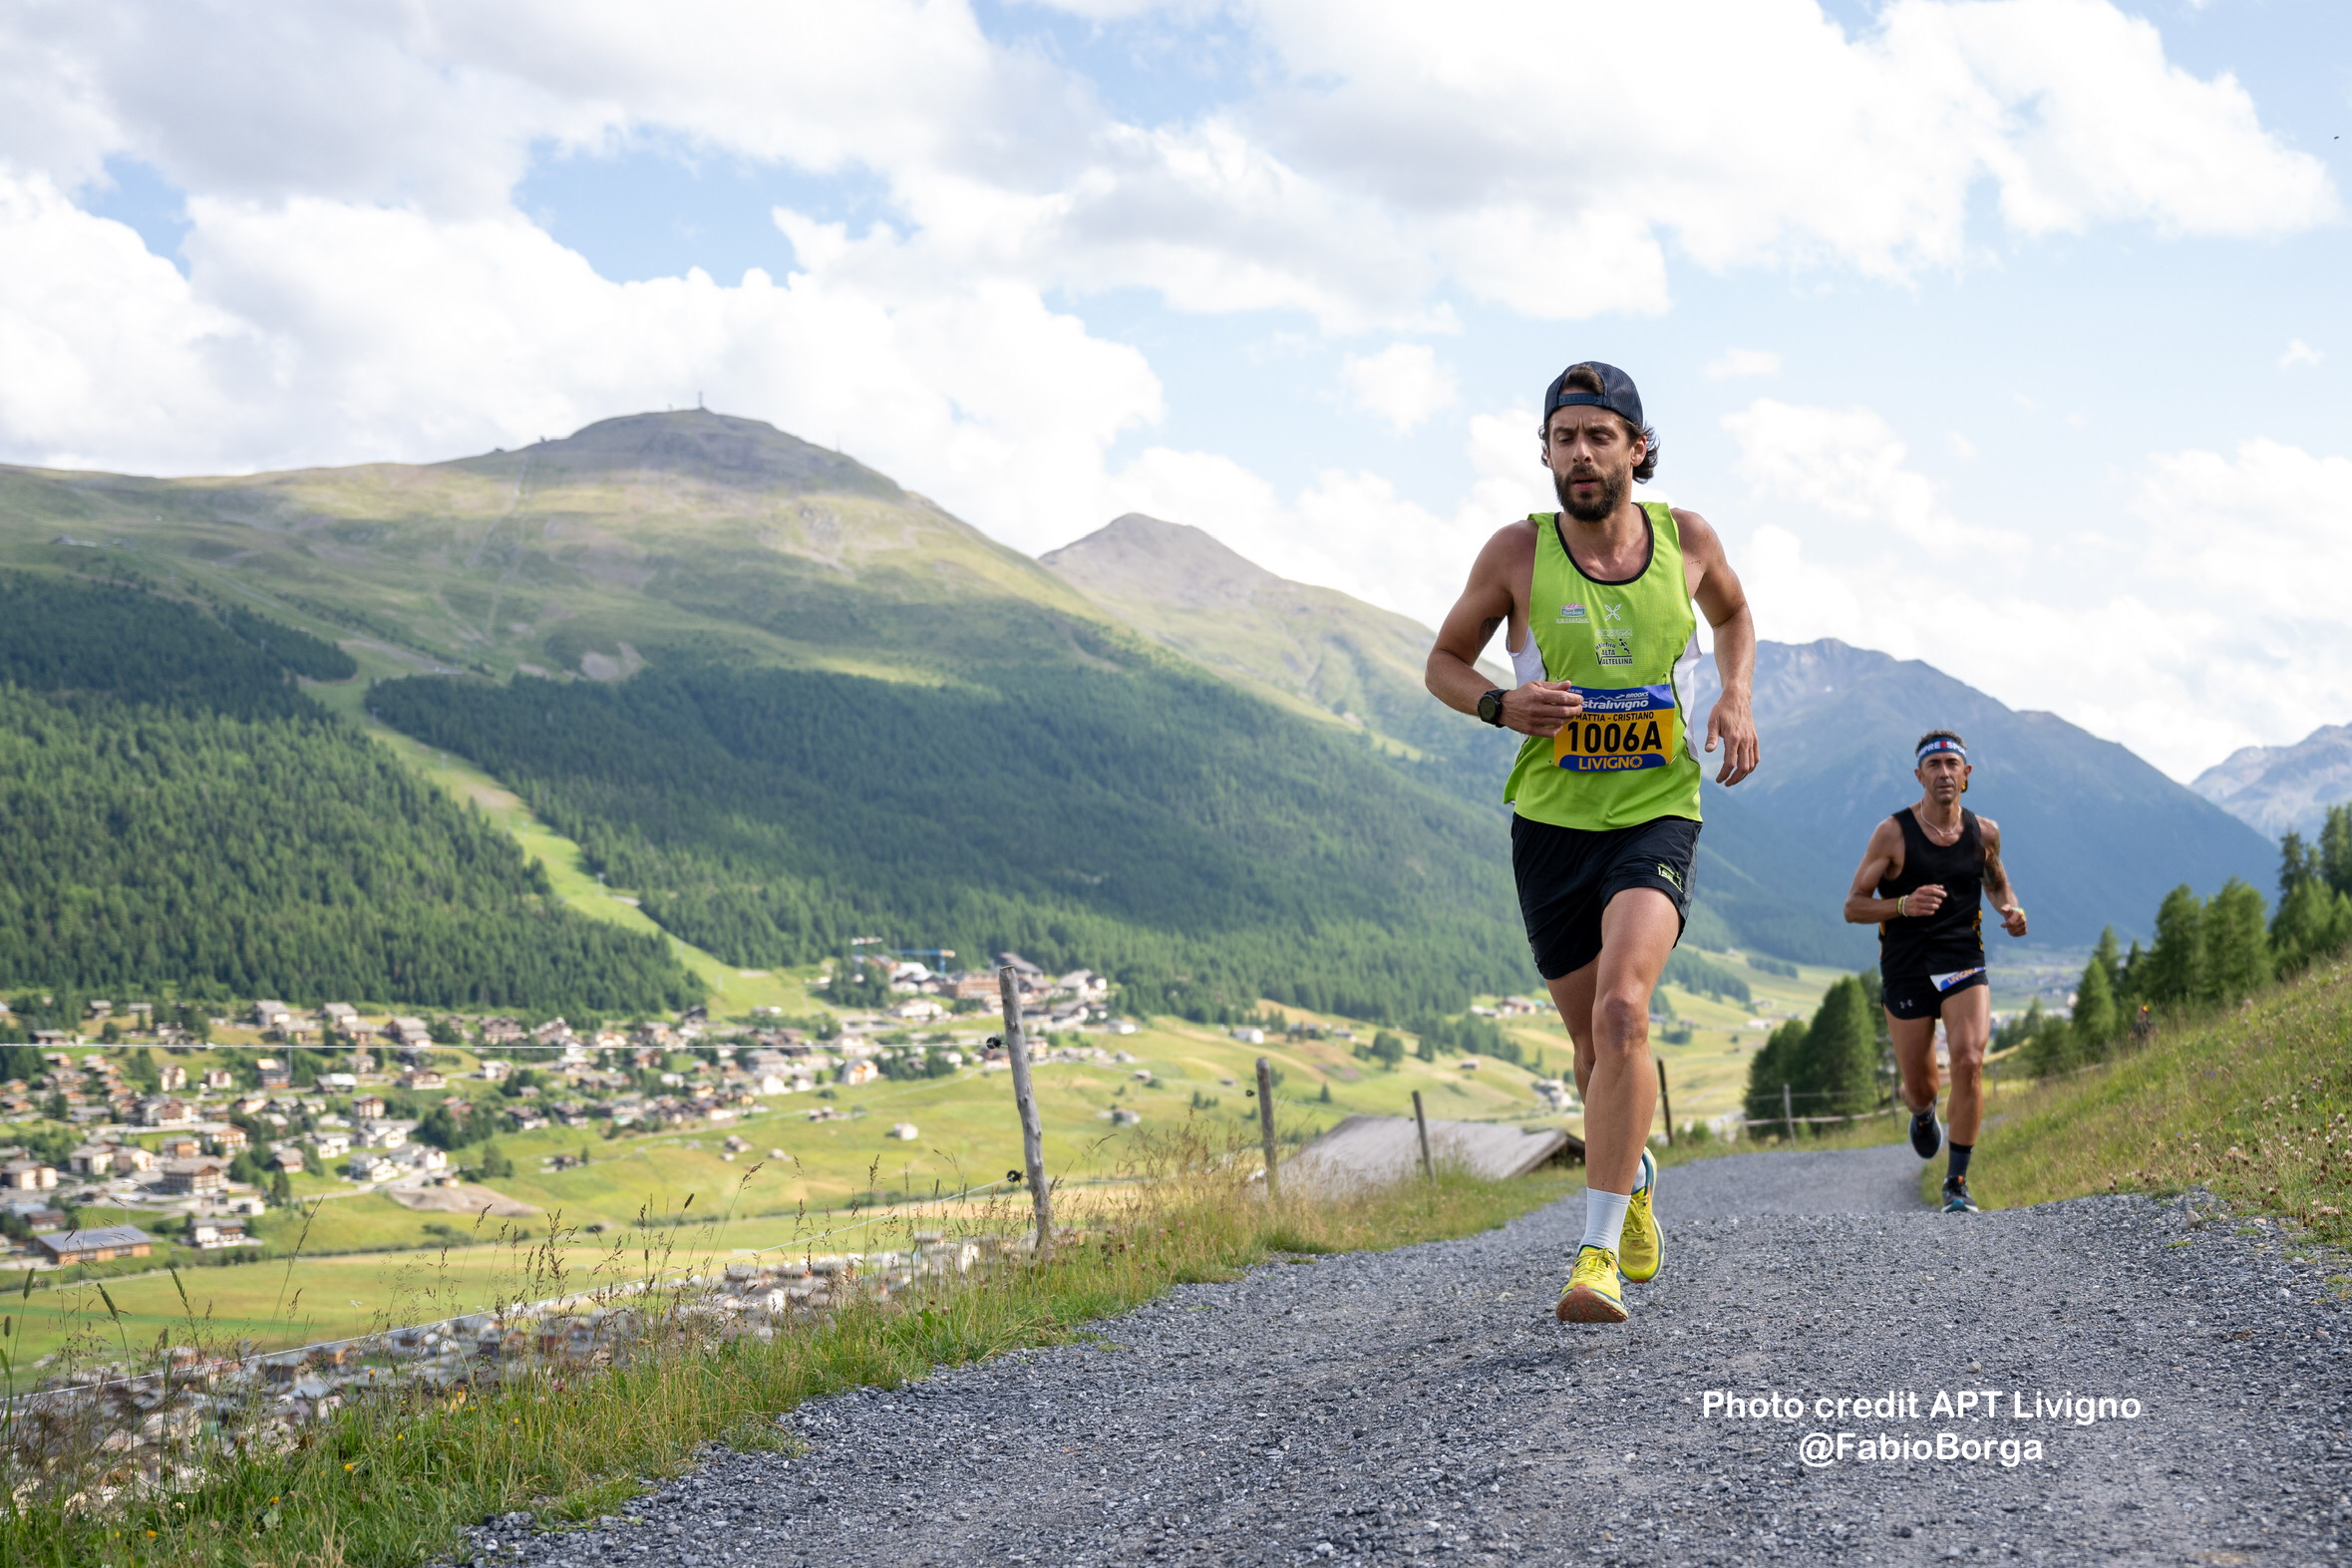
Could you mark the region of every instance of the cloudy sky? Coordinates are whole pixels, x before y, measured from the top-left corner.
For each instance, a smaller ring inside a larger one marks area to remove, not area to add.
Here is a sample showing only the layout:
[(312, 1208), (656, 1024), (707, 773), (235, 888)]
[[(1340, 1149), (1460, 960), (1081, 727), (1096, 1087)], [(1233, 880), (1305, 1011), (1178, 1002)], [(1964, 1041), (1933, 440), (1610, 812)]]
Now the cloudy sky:
[(2020, 707), (2049, 708), (2186, 778), (2245, 743), (2284, 743), (2352, 716), (2352, 11), (2335, 0), (1564, 0), (1437, 6), (1393, 0), (862, 0), (829, 3), (358, 0), (261, 7), (224, 0), (0, 2), (0, 461), (176, 474), (459, 455), (696, 400), (840, 447), (1023, 549), (1042, 552), (1133, 508), (1200, 525), (1265, 565), (1434, 620), (1487, 532), (1549, 498), (1531, 433), (1542, 386), (1568, 361), (1602, 357), (1636, 376), (1664, 442), (1657, 492), (1722, 527), (1770, 638), (1833, 637), (1929, 661)]

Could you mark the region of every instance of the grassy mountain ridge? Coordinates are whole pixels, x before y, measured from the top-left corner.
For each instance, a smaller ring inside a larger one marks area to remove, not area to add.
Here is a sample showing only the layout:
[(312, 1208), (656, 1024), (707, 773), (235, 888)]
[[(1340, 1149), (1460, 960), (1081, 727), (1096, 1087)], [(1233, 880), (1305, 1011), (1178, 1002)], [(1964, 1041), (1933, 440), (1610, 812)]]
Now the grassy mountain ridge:
[[(1264, 572), (1197, 531), (1131, 515), (1037, 562), (996, 543), (872, 470), (755, 422), (697, 411), (606, 420), (563, 440), (449, 462), (177, 480), (0, 468), (0, 563), (187, 586), (344, 644), (376, 673), (405, 670), (617, 685), (661, 669), (799, 670), (894, 683), (872, 700), (897, 713), (908, 690), (938, 694), (904, 720), (913, 739), (850, 727), (835, 734), (845, 775), (863, 778), (896, 748), (938, 747), (986, 762), (988, 794), (1026, 765), (981, 749), (1014, 692), (1030, 705), (1109, 704), (1126, 754), (1183, 774), (1133, 707), (1157, 696), (1211, 729), (1199, 748), (1227, 772), (1209, 787), (1234, 842), (1250, 841), (1252, 798), (1292, 800), (1302, 758), (1326, 768), (1320, 809), (1344, 814), (1359, 779), (1384, 800), (1416, 800), (1396, 857), (1426, 860), (1430, 843), (1501, 871), (1501, 833), (1460, 834), (1461, 820), (1495, 822), (1511, 742), (1443, 708), (1418, 687), (1428, 633), (1405, 618)], [(1733, 792), (1708, 788), (1692, 938), (1829, 964), (1863, 961), (1869, 935), (1840, 922), (1837, 907), (1869, 821), (1909, 797), (1908, 742), (1931, 723), (1958, 722), (1985, 764), (1974, 802), (2003, 820), (2039, 939), (2084, 943), (2111, 919), (2127, 927), (2180, 879), (2208, 888), (2233, 871), (2266, 881), (2271, 853), (2255, 835), (2130, 756), (2048, 716), (2019, 715), (1933, 670), (1848, 649), (1765, 644), (1759, 660), (1765, 771)], [(830, 929), (763, 886), (801, 861), (777, 846), (785, 816), (698, 807), (711, 853), (666, 839), (671, 918), (709, 932), (744, 925), (729, 950), (767, 950), (783, 932)], [(571, 819), (599, 857), (633, 840), (620, 803), (658, 825), (666, 802), (602, 775)], [(1469, 906), (1443, 913), (1497, 952), (1517, 953), (1508, 888), (1463, 886)], [(1019, 746), (1084, 754), (1085, 747), (1024, 712), (1010, 721)], [(1418, 760), (1358, 758), (1350, 731), (1405, 744)], [(1222, 861), (1211, 843), (1171, 863), (1172, 887)], [(1191, 695), (1209, 677), (1281, 718)], [(1102, 915), (1108, 895), (1063, 888), (1047, 903)], [(531, 756), (539, 803), (562, 804), (549, 757)], [(816, 771), (778, 784), (774, 800), (802, 811)], [(861, 888), (896, 852), (877, 848), (869, 873), (829, 872), (836, 890)], [(631, 699), (632, 746), (669, 744)], [(750, 873), (706, 874), (748, 834)], [(1298, 832), (1273, 861), (1311, 864), (1314, 832)], [(1033, 789), (1084, 798), (1069, 781), (1031, 776)], [(726, 726), (694, 719), (698, 745), (719, 748)], [(1107, 865), (1126, 853), (1114, 837), (1087, 851)], [(1492, 973), (1493, 955), (1431, 971)], [(713, 773), (739, 795), (743, 758)]]
[[(1484, 774), (1507, 772), (1512, 749), (1508, 739), (1471, 725), (1429, 695), (1422, 680), (1434, 630), (1333, 589), (1295, 582), (1262, 569), (1197, 528), (1131, 512), (1039, 559), (1127, 624), (1245, 688), (1323, 719), (1363, 728)], [(1508, 670), (1490, 665), (1488, 671), (1498, 685), (1510, 685)]]
[(0, 564), (87, 571), (98, 561), (168, 584), (184, 576), (315, 632), (376, 639), (421, 668), (614, 677), (664, 649), (927, 680), (950, 677), (965, 664), (1072, 658), (1066, 626), (1105, 617), (1058, 577), (868, 469), (756, 422), (697, 411), (606, 420), (561, 441), (436, 465), (375, 465), (246, 476), (168, 479), (0, 468)]
[(1486, 813), (1386, 763), (1368, 743), (1295, 718), (1210, 679), (1106, 640), (1090, 650), (1104, 666), (995, 671), (987, 688), (922, 688), (819, 672), (665, 663), (611, 687), (521, 679), (507, 685), (420, 678), (377, 686), (371, 702), (382, 719), (428, 744), (465, 754), (505, 781), (669, 930), (735, 964), (802, 964), (845, 950), (852, 935), (979, 956), (1011, 946), (1048, 965), (1094, 964), (1119, 976), (1134, 1003), (1215, 1017), (1267, 998), (1360, 1017), (1457, 1010), (1474, 991), (1515, 989), (1531, 981), (1500, 847), (1500, 812)]
[[(1266, 993), (1381, 1013), (1458, 1009), (1471, 992), (1527, 983), (1495, 820), (1337, 726), (1267, 707), (1123, 624), (1056, 575), (859, 466), (755, 423), (699, 413), (609, 420), (562, 441), (451, 463), (178, 481), (11, 470), (0, 484), (0, 559), (200, 585), (438, 679), (373, 689), (369, 710), (499, 774), (673, 932), (746, 962), (821, 956), (868, 917), (975, 953), (1000, 945), (1122, 969), (1124, 979), (1188, 1010), (1246, 1007)], [(582, 747), (505, 724), (533, 706), (604, 726)], [(763, 717), (786, 688), (827, 742), (814, 756)], [(500, 697), (441, 677), (462, 672), (503, 684)]]

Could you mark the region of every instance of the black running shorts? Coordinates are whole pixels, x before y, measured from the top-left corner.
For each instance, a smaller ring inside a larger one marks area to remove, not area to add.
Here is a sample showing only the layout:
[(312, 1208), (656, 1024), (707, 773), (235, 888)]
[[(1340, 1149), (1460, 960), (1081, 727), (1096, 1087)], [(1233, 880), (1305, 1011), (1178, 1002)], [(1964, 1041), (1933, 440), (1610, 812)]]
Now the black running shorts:
[(1601, 916), (1611, 897), (1628, 888), (1652, 887), (1672, 898), (1679, 918), (1686, 925), (1695, 852), (1701, 824), (1693, 819), (1670, 816), (1617, 829), (1583, 830), (1562, 827), (1514, 814), (1512, 821), (1512, 864), (1525, 928), (1536, 967), (1546, 981), (1561, 978), (1592, 963), (1601, 952)]
[(1966, 990), (1988, 985), (1987, 974), (1980, 962), (1976, 967), (1939, 975), (1916, 973), (1900, 975), (1881, 974), (1884, 1006), (1894, 1019), (1909, 1021), (1939, 1017), (1944, 1003)]

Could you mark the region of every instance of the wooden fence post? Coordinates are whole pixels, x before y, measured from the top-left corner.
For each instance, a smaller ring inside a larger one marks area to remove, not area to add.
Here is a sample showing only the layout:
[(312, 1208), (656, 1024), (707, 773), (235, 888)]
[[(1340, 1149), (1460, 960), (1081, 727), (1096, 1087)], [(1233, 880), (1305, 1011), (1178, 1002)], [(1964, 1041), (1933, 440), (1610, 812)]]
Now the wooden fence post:
[(1785, 1080), (1783, 1090), (1785, 1135), (1794, 1138), (1794, 1123), (1791, 1086)]
[(1665, 1128), (1668, 1147), (1673, 1147), (1675, 1143), (1675, 1129), (1666, 1067), (1661, 1057), (1654, 1060), (1665, 1120)]
[(1044, 1168), (1041, 1123), (1034, 1095), (1029, 1062), (1022, 1028), (1017, 976), (1008, 965), (999, 969), (1005, 1042), (1022, 1128), (1027, 1179), (1031, 1187), (1037, 1232), (1037, 1260), (1042, 1263), (1050, 1259), (1052, 1240), (1050, 1188)]
[(1273, 1204), (1279, 1200), (1275, 1123), (1272, 1097), (1271, 1073), (1268, 1060), (1262, 1056), (1256, 1060), (1256, 1082), (1258, 1094), (1268, 1201)]
[(1418, 1133), (1421, 1165), (1426, 1179), (1434, 1183), (1434, 1166), (1431, 1156), (1425, 1111), (1421, 1092), (1413, 1091), (1412, 1098)]

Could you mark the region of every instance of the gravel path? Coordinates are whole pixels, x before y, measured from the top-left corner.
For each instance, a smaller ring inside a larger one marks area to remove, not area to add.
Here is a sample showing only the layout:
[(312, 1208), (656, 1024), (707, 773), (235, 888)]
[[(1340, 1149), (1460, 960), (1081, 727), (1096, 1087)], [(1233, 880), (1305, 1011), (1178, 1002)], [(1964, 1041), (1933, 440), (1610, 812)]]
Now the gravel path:
[[(1580, 1194), (1476, 1238), (1260, 1269), (1232, 1284), (1187, 1287), (1101, 1327), (1104, 1343), (1019, 1354), (889, 1393), (855, 1393), (803, 1408), (790, 1418), (810, 1443), (805, 1456), (715, 1454), (699, 1472), (633, 1504), (631, 1518), (568, 1534), (481, 1531), (486, 1561), (586, 1564), (1312, 1563), (1439, 1557), (1462, 1563), (2339, 1563), (2352, 1556), (2352, 1316), (2296, 1245), (2265, 1224), (2232, 1222), (2208, 1199), (2096, 1198), (1976, 1216), (1941, 1216), (1918, 1205), (1916, 1159), (1898, 1146), (1850, 1152), (1739, 1155), (1666, 1170), (1660, 1188), (1667, 1270), (1629, 1295), (1635, 1318), (1625, 1327), (1558, 1326), (1549, 1311), (1582, 1223)], [(2033, 1419), (2037, 1397), (2136, 1400), (2137, 1418)], [(1710, 1404), (1710, 1392), (1804, 1400), (1801, 1418), (1732, 1418)], [(1938, 1391), (1999, 1390), (2000, 1416), (1934, 1411)], [(1901, 1414), (1838, 1417), (1834, 1402), (1895, 1393)], [(1800, 1462), (1801, 1438), (1853, 1433), (1827, 1467)], [(1880, 1438), (1927, 1445), (1925, 1456), (1861, 1457)], [(1993, 1454), (1932, 1456), (1940, 1434)]]

